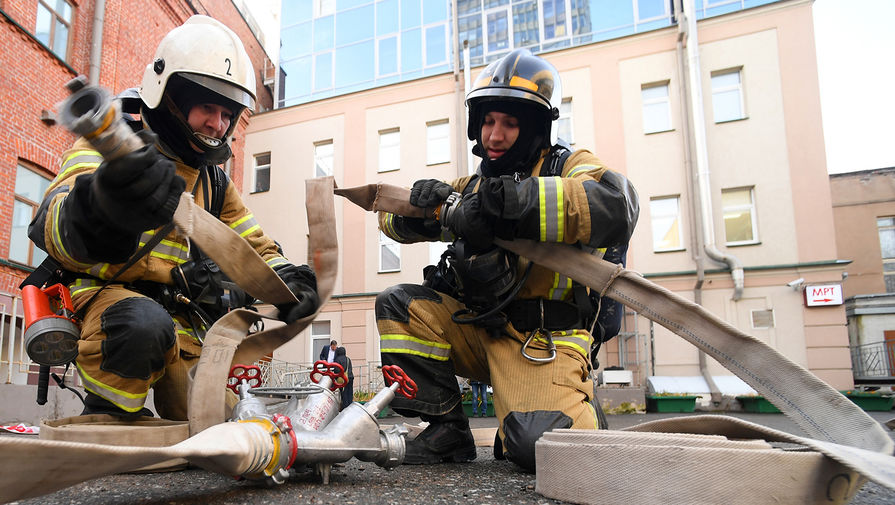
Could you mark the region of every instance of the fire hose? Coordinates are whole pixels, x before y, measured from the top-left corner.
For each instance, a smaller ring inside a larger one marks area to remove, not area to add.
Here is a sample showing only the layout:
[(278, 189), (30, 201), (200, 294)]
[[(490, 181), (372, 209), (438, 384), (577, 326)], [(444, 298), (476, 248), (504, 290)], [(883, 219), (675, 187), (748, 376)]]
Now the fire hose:
[[(876, 421), (828, 384), (759, 340), (738, 330), (701, 307), (617, 265), (597, 258), (569, 245), (519, 240), (495, 239), (496, 244), (520, 256), (573, 279), (610, 298), (620, 302), (667, 328), (707, 353), (769, 400), (814, 439), (789, 436), (753, 425), (745, 428), (735, 420), (704, 423), (735, 436), (763, 434), (769, 440), (800, 443), (819, 457), (804, 483), (807, 496), (818, 487), (833, 486), (837, 476), (845, 476), (846, 486), (836, 502), (841, 504), (854, 494), (866, 478), (895, 490), (895, 459), (892, 455), (895, 444)], [(687, 489), (687, 479), (702, 478), (693, 472), (688, 459), (705, 453), (685, 456), (680, 445), (695, 445), (691, 439), (671, 446), (672, 453), (660, 453), (654, 441), (643, 445), (645, 456), (636, 459), (628, 449), (641, 448), (637, 444), (596, 441), (603, 433), (560, 430), (549, 437), (543, 437), (536, 445), (537, 491), (549, 497), (570, 499), (569, 490), (575, 490), (576, 500), (600, 500), (592, 503), (626, 503), (632, 500), (631, 489), (603, 478), (608, 473), (624, 476), (615, 468), (603, 468), (592, 473), (564, 471), (566, 464), (581, 453), (587, 454), (576, 469), (595, 468), (600, 461), (610, 466), (621, 460), (636, 461), (646, 477), (655, 478), (654, 486), (641, 486), (647, 490), (662, 488), (657, 478), (662, 476)], [(368, 211), (384, 211), (404, 216), (450, 218), (459, 200), (450, 201), (435, 209), (422, 209), (409, 204), (410, 190), (386, 184), (373, 184), (354, 188), (336, 189), (336, 193)], [(757, 461), (765, 461), (771, 473), (783, 474), (807, 462), (793, 453), (772, 462), (760, 459), (751, 460), (723, 453), (705, 466), (725, 470), (730, 480), (743, 480), (742, 476), (751, 473)], [(661, 431), (662, 427), (702, 434), (693, 424), (670, 423), (646, 428), (642, 431)], [(666, 495), (654, 493), (652, 498), (644, 494), (642, 503), (659, 503)], [(657, 454), (663, 454), (662, 471), (656, 471)], [(614, 457), (607, 457), (610, 448), (619, 449)], [(682, 462), (677, 466), (668, 465), (672, 460)], [(759, 484), (762, 478), (748, 480)], [(772, 493), (766, 499), (776, 499)], [(581, 451), (586, 446), (593, 450)]]

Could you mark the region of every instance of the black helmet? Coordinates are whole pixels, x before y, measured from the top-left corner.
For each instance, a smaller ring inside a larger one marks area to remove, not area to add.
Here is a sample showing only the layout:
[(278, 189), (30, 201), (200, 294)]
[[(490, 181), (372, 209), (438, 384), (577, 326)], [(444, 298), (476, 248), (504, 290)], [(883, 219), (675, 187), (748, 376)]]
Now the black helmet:
[(481, 116), (479, 110), (483, 104), (494, 102), (504, 102), (507, 106), (520, 105), (526, 109), (534, 111), (543, 130), (543, 148), (556, 143), (556, 132), (551, 123), (559, 117), (559, 107), (562, 97), (560, 77), (555, 67), (544, 59), (533, 55), (528, 49), (516, 49), (500, 59), (491, 63), (485, 68), (474, 82), (472, 91), (467, 95), (466, 101), (469, 111), (468, 138), (477, 141), (481, 124), (476, 124)]

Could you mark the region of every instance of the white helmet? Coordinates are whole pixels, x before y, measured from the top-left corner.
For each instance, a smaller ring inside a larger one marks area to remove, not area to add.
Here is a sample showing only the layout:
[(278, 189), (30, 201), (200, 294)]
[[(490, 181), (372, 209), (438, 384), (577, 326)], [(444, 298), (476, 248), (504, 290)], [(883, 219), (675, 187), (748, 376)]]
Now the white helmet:
[(151, 109), (157, 108), (161, 102), (170, 77), (178, 74), (248, 109), (254, 109), (256, 82), (252, 63), (239, 37), (225, 25), (215, 19), (201, 15), (193, 15), (182, 25), (170, 31), (159, 44), (153, 62), (147, 65), (139, 92), (142, 101)]

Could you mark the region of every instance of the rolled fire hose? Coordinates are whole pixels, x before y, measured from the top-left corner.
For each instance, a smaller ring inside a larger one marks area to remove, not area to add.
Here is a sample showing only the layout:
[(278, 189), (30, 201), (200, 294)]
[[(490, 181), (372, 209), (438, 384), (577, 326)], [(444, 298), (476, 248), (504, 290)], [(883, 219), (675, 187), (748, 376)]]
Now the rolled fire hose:
[[(824, 503), (845, 503), (867, 479), (895, 490), (895, 445), (880, 425), (850, 400), (808, 371), (757, 339), (738, 330), (701, 307), (619, 266), (588, 254), (572, 246), (519, 239), (510, 241), (495, 239), (497, 245), (573, 279), (659, 323), (707, 353), (778, 407), (814, 440), (796, 437), (772, 430), (724, 416), (711, 416), (711, 424), (703, 415), (690, 422), (677, 422), (629, 428), (633, 431), (676, 431), (701, 434), (704, 427), (735, 438), (745, 435), (795, 443), (814, 450), (815, 461), (802, 481), (766, 479), (766, 473), (788, 476), (808, 460), (803, 453), (767, 449), (754, 458), (741, 457), (749, 451), (725, 452), (709, 457), (703, 448), (683, 449), (694, 444), (689, 437), (679, 443), (635, 442), (633, 433), (623, 440), (605, 441), (606, 432), (561, 430), (543, 438), (536, 445), (537, 491), (546, 496), (581, 503), (697, 503), (686, 490), (706, 485), (701, 469), (725, 471), (729, 478), (720, 484), (710, 483), (712, 489), (733, 480), (754, 484), (775, 483), (799, 490), (792, 493), (765, 493), (765, 501), (772, 502), (780, 496), (798, 494), (811, 504), (817, 496), (838, 498)], [(384, 183), (334, 190), (367, 211), (385, 211), (404, 216), (433, 216), (433, 209), (422, 209), (409, 204), (410, 190)], [(621, 461), (636, 461), (643, 480), (633, 478), (619, 467)], [(684, 492), (678, 500), (666, 494), (663, 485), (673, 481)], [(757, 503), (755, 492), (722, 501), (728, 503)], [(697, 469), (692, 464), (694, 457), (708, 463)], [(634, 458), (631, 451), (643, 451), (644, 458)], [(648, 490), (646, 496), (636, 496), (636, 490)], [(755, 466), (767, 466), (757, 475)], [(719, 503), (716, 496), (704, 503)], [(614, 454), (606, 450), (607, 446), (617, 449)], [(605, 467), (595, 471), (595, 464), (600, 463)], [(664, 475), (674, 476), (669, 480), (659, 480)], [(655, 448), (660, 445), (668, 449), (660, 451)], [(619, 479), (606, 479), (611, 474)]]

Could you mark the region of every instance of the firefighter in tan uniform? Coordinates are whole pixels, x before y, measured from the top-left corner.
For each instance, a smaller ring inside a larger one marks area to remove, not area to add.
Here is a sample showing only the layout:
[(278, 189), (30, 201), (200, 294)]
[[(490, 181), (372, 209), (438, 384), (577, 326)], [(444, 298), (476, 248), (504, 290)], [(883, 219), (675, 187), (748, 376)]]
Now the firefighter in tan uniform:
[(29, 237), (61, 266), (63, 281), (69, 284), (76, 313), (82, 318), (76, 366), (86, 393), (84, 413), (106, 413), (124, 417), (152, 414), (143, 406), (150, 388), (154, 388), (155, 408), (161, 417), (186, 420), (187, 370), (197, 362), (205, 330), (230, 308), (252, 303), (236, 286), (228, 285), (217, 266), (172, 227), (171, 220), (182, 191), (192, 191), (197, 202), (244, 238), (297, 295), (300, 303), (280, 307), (280, 318), (289, 322), (313, 313), (317, 305), (315, 274), (309, 267), (292, 265), (281, 253), (276, 243), (262, 231), (250, 210), (245, 207), (234, 185), (218, 166), (232, 156), (228, 142), (243, 110), (254, 107), (255, 89), (254, 69), (240, 40), (229, 28), (209, 17), (195, 15), (163, 37), (152, 63), (147, 66), (141, 88), (122, 94), (124, 112), (139, 113), (142, 121), (130, 121), (148, 146), (108, 163), (82, 138), (63, 154), (59, 171), (29, 229)]
[(598, 429), (598, 420), (589, 373), (597, 344), (617, 334), (623, 312), (620, 303), (598, 297), (570, 279), (492, 245), (494, 237), (510, 240), (517, 238), (571, 244), (622, 265), (639, 212), (637, 193), (623, 176), (606, 168), (599, 159), (585, 149), (572, 152), (557, 141), (553, 123), (562, 97), (558, 73), (549, 63), (521, 48), (486, 67), (467, 96), (469, 138), (477, 142), (472, 152), (483, 158), (477, 174), (447, 183), (429, 179), (414, 183), (409, 203), (422, 208), (439, 208), (438, 219), (402, 217), (383, 212), (379, 216), (380, 230), (400, 243), (434, 240), (453, 241), (438, 266), (427, 267), (423, 285), (402, 284), (385, 290), (377, 298), (375, 307), (383, 364), (398, 364), (420, 387), (415, 400), (396, 398), (391, 405), (402, 415), (419, 416), (430, 425), (406, 447), (405, 465), (468, 461), (477, 457), (474, 441), (461, 404), (456, 375), (491, 384), (499, 425), (495, 456), (507, 458), (529, 471), (534, 471), (534, 442), (546, 431), (556, 428)]

